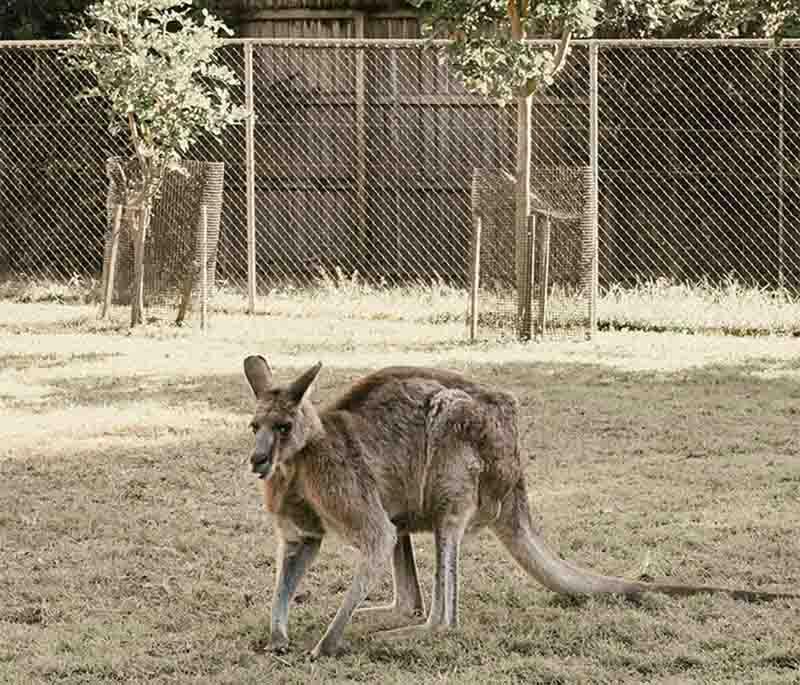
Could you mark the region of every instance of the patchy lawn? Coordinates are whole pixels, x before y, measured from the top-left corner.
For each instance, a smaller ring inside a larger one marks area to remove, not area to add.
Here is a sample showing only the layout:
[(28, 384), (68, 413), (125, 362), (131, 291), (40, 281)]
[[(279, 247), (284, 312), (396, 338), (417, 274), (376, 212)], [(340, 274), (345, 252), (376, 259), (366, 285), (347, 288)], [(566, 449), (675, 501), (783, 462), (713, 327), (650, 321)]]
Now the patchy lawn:
[[(594, 343), (523, 344), (495, 339), (468, 346), (462, 323), (346, 318), (321, 310), (310, 317), (217, 315), (208, 334), (152, 325), (129, 334), (123, 325), (99, 323), (93, 307), (0, 302), (0, 681), (10, 683), (307, 683), (311, 682), (454, 683), (796, 683), (800, 677), (800, 600), (752, 604), (721, 597), (568, 600), (556, 596), (525, 577), (488, 532), (467, 540), (463, 550), (462, 626), (459, 632), (415, 642), (386, 644), (370, 638), (381, 623), (357, 618), (348, 629), (345, 655), (311, 664), (306, 657), (334, 613), (351, 578), (356, 554), (330, 540), (302, 587), (289, 620), (294, 649), (282, 658), (263, 653), (273, 578), (273, 540), (256, 485), (243, 462), (249, 452), (251, 398), (240, 369), (243, 356), (257, 351), (268, 357), (284, 381), (319, 359), (325, 364), (316, 394), (323, 401), (369, 369), (390, 363), (430, 364), (454, 368), (517, 393), (522, 403), (530, 493), (549, 541), (562, 555), (603, 572), (793, 591), (800, 589), (800, 359), (797, 340), (644, 333), (602, 333)], [(416, 541), (425, 588), (430, 591), (432, 539), (421, 535)], [(388, 570), (373, 599), (391, 594)]]

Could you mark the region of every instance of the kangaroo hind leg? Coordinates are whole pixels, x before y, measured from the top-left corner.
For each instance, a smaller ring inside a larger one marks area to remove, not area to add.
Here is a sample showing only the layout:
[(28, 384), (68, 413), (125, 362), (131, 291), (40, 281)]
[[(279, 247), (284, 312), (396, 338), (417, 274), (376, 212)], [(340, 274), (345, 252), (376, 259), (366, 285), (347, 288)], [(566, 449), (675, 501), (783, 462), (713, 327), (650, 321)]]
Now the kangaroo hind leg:
[(410, 535), (400, 535), (393, 551), (393, 578), (394, 596), (391, 604), (378, 606), (358, 608), (355, 613), (362, 615), (366, 614), (383, 617), (384, 615), (405, 617), (424, 616), (425, 612), (425, 605), (420, 586), (412, 542)]
[(434, 532), (436, 558), (430, 611), (427, 621), (423, 624), (410, 626), (379, 632), (378, 637), (391, 640), (410, 638), (438, 630), (457, 628), (459, 619), (458, 607), (459, 591), (459, 557), (460, 545), (469, 517), (463, 516), (455, 520), (449, 517), (447, 523), (437, 526)]
[(460, 546), (466, 526), (466, 521), (461, 525), (449, 525), (438, 527), (435, 532), (436, 552), (436, 564), (431, 611), (427, 623), (428, 629), (451, 628), (457, 628), (459, 620), (459, 562)]
[(382, 638), (397, 639), (445, 628), (455, 628), (458, 624), (458, 605), (459, 583), (458, 566), (460, 544), (465, 531), (477, 513), (479, 480), (483, 468), (478, 450), (474, 442), (474, 429), (481, 419), (475, 403), (469, 395), (459, 390), (444, 389), (431, 398), (426, 424), (427, 451), (426, 455), (427, 475), (423, 482), (422, 502), (425, 509), (434, 513), (434, 530), (436, 561), (430, 611), (427, 622), (422, 625), (380, 632)]

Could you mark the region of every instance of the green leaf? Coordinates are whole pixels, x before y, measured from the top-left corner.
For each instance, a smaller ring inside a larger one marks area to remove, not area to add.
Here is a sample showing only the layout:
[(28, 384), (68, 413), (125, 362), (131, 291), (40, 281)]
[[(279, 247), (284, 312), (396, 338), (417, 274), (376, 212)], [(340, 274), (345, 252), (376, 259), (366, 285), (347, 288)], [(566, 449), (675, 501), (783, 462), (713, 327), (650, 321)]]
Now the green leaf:
[[(204, 132), (218, 138), (227, 126), (241, 123), (246, 117), (245, 109), (232, 105), (228, 88), (238, 84), (235, 73), (219, 61), (218, 49), (222, 44), (219, 33), (231, 33), (224, 23), (206, 11), (202, 12), (200, 22), (193, 19), (191, 3), (184, 0), (100, 0), (86, 10), (89, 26), (73, 33), (78, 42), (65, 51), (63, 57), (72, 67), (93, 74), (96, 85), (85, 89), (80, 97), (103, 96), (108, 100), (112, 115), (108, 130), (113, 134), (128, 130), (132, 145), (147, 167), (142, 166), (130, 190), (152, 198), (158, 191), (162, 176), (151, 171), (152, 164), (165, 165), (168, 171), (180, 168), (180, 160)], [(135, 123), (135, 135), (128, 125), (129, 115)]]

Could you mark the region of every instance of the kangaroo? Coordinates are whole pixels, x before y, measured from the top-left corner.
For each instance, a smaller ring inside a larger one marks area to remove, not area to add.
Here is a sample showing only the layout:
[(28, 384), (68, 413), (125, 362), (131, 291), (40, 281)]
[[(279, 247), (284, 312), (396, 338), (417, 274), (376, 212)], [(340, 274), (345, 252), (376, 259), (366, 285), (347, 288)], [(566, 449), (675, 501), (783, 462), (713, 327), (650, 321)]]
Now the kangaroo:
[[(465, 533), (488, 525), (522, 568), (551, 591), (572, 595), (608, 593), (635, 595), (648, 592), (682, 595), (723, 592), (745, 600), (799, 597), (795, 594), (640, 581), (600, 575), (557, 557), (534, 529), (519, 450), (517, 401), (511, 394), (487, 387), (454, 372), (416, 367), (388, 367), (362, 378), (320, 412), (309, 399), (321, 362), (309, 369), (286, 387), (273, 387), (270, 366), (262, 356), (248, 356), (243, 369), (257, 400), (251, 426), (256, 442), (251, 458), (252, 471), (262, 480), (266, 510), (272, 515), (278, 540), (276, 582), (272, 606), (269, 649), (280, 653), (288, 648), (288, 608), (302, 578), (318, 554), (324, 535), (334, 533), (361, 552), (353, 581), (337, 613), (310, 656), (335, 655), (346, 626), (356, 610), (394, 614), (407, 617), (423, 616), (425, 612), (410, 535), (419, 532), (432, 532), (435, 540), (435, 570), (430, 610), (425, 623), (381, 632), (384, 637), (395, 638), (458, 627), (459, 547)], [(360, 608), (370, 586), (391, 556), (395, 597), (389, 606)]]

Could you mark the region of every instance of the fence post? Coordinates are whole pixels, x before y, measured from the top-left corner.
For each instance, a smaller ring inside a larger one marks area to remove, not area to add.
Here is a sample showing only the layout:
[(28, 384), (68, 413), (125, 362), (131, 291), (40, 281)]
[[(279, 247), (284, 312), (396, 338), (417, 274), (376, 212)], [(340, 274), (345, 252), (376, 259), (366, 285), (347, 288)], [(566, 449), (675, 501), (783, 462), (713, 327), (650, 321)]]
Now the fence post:
[(535, 211), (529, 213), (525, 225), (525, 240), (524, 244), (525, 250), (522, 266), (522, 288), (518, 296), (523, 298), (524, 307), (520, 316), (518, 326), (518, 337), (522, 340), (531, 340), (533, 336), (534, 323), (533, 310), (533, 300), (536, 283), (536, 253), (537, 221), (538, 215)]
[[(359, 47), (356, 52), (355, 61), (356, 139), (356, 194), (357, 228), (359, 237), (363, 245), (367, 245), (367, 154), (366, 111), (366, 54), (363, 47)], [(364, 12), (357, 12), (354, 17), (356, 39), (361, 40), (365, 39), (365, 16)], [(363, 253), (368, 256), (368, 249)]]
[(201, 255), (201, 290), (200, 327), (202, 332), (206, 332), (207, 322), (208, 288), (208, 218), (207, 204), (201, 205), (201, 245), (200, 249)]
[(785, 69), (784, 48), (778, 48), (779, 85), (779, 134), (778, 149), (779, 177), (778, 200), (778, 279), (779, 287), (783, 288), (785, 284), (785, 229), (784, 225), (785, 219), (785, 111)]
[(478, 213), (473, 220), (473, 226), (471, 252), (470, 277), (470, 294), (468, 323), (469, 327), (469, 336), (470, 342), (475, 342), (477, 336), (478, 322), (479, 293), (480, 281), (480, 265), (481, 249), (482, 217)]
[(253, 88), (253, 44), (249, 42), (244, 45), (245, 87), (245, 106), (248, 113), (246, 120), (246, 190), (247, 223), (248, 299), (248, 314), (255, 314), (256, 280), (256, 240), (255, 217), (255, 162), (254, 139), (254, 123), (255, 118)]
[(590, 108), (589, 153), (591, 172), (591, 179), (588, 202), (589, 222), (591, 233), (591, 278), (589, 300), (589, 330), (588, 335), (590, 339), (596, 335), (597, 329), (597, 319), (599, 268), (599, 233), (598, 222), (599, 200), (599, 110), (598, 63), (598, 45), (596, 41), (591, 41), (589, 49), (589, 101)]
[[(541, 215), (541, 245), (540, 243), (541, 254), (539, 262), (540, 266), (538, 278), (534, 277), (533, 282), (535, 283), (538, 279), (538, 310), (537, 337), (539, 341), (543, 341), (546, 336), (546, 331), (548, 312), (548, 291), (550, 274), (549, 273), (550, 249), (551, 225), (551, 217), (547, 214)], [(531, 269), (535, 270), (535, 266), (532, 262)]]

